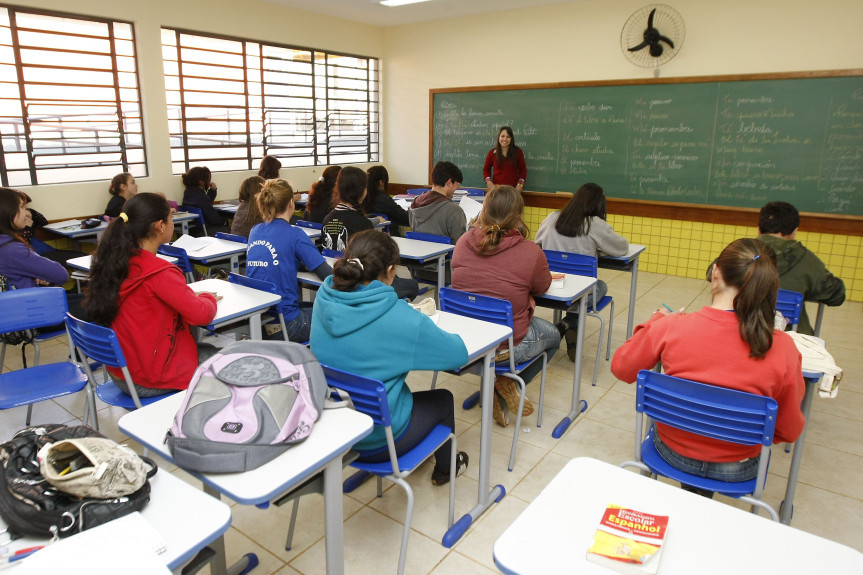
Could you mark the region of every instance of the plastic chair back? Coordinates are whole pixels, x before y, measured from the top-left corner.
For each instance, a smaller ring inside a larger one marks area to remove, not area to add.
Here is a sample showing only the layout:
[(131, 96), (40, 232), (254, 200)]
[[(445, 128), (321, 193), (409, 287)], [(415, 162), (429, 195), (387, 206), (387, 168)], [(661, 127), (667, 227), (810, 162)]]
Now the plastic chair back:
[(324, 248), (326, 249), (322, 249), (322, 255), (326, 258), (328, 257), (336, 259), (340, 259), (344, 257), (344, 252), (336, 250), (328, 249)]
[(323, 370), (329, 386), (344, 390), (349, 396), (356, 410), (371, 417), (375, 425), (387, 427), (391, 425), (391, 417), (387, 399), (385, 386), (379, 381), (360, 376), (324, 365), (322, 365)]
[(593, 256), (550, 250), (543, 250), (546, 256), (549, 266), (552, 271), (592, 277), (597, 278), (597, 258)]
[(185, 250), (168, 244), (163, 244), (157, 249), (158, 253), (177, 258), (176, 264), (184, 274), (188, 282), (194, 281), (195, 269), (191, 263)]
[(322, 230), (322, 223), (309, 221), (305, 220), (298, 220), (296, 223), (297, 226), (302, 227), (319, 230)]
[(450, 244), (450, 238), (447, 236), (429, 233), (412, 231), (408, 231), (405, 235), (406, 238), (432, 242), (446, 244)]
[(507, 300), (492, 297), (453, 289), (445, 287), (440, 289), (440, 310), (497, 324), (513, 327), (513, 319), (512, 304)]
[(199, 208), (194, 206), (183, 204), (182, 208), (186, 211), (197, 215), (197, 223), (201, 228), (204, 236), (208, 236), (206, 229), (206, 222), (203, 215), (203, 211)]
[[(253, 278), (235, 273), (230, 273), (228, 278), (229, 282), (239, 285), (278, 295), (279, 293), (275, 284), (269, 281)], [(282, 331), (283, 337), (285, 341), (289, 341), (288, 333), (286, 327), (283, 313), (279, 311), (278, 305), (270, 307), (270, 310), (275, 312), (278, 317)]]
[(802, 312), (804, 299), (802, 294), (790, 290), (778, 289), (776, 308), (787, 320), (793, 331), (797, 331), (797, 327), (800, 321), (800, 317)]
[(63, 322), (68, 309), (65, 291), (59, 287), (35, 287), (10, 290), (0, 295), (0, 333), (4, 333), (50, 326)]
[(417, 189), (408, 189), (406, 190), (406, 194), (413, 196), (418, 196), (430, 190), (430, 188), (421, 188)]
[(216, 238), (246, 244), (248, 243), (248, 239), (240, 235), (233, 234), (224, 232), (217, 232), (215, 235)]

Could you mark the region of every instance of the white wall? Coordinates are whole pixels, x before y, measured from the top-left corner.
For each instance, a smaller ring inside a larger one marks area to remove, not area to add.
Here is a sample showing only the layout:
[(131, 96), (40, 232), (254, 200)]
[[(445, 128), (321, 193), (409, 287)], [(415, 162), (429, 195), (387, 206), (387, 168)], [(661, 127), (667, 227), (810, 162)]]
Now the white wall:
[[(643, 78), (650, 78), (654, 71), (632, 65), (620, 52), (620, 31), (630, 15), (647, 3), (642, 0), (585, 0), (567, 4), (386, 29), (383, 106), (385, 119), (384, 158), (392, 181), (418, 184), (428, 182), (429, 158), (429, 90), (452, 87)], [(661, 68), (662, 77), (716, 75), (863, 68), (863, 0), (824, 0), (816, 3), (800, 0), (726, 0), (718, 3), (701, 0), (676, 0), (669, 2), (683, 17), (686, 24), (686, 38), (680, 54)], [(489, 149), (494, 144), (496, 133), (489, 133)]]
[[(138, 179), (139, 191), (158, 191), (175, 200), (181, 200), (183, 189), (180, 177), (171, 174), (169, 139), (161, 53), (160, 27), (164, 26), (288, 44), (382, 58), (383, 54), (383, 40), (381, 28), (341, 20), (252, 0), (77, 0), (26, 0), (15, 4), (88, 16), (99, 16), (134, 22), (144, 118), (149, 177)], [(26, 191), (33, 199), (33, 206), (51, 219), (102, 213), (108, 201), (108, 182), (83, 183), (27, 187)], [(254, 171), (216, 173), (214, 179), (219, 185), (220, 197), (235, 198), (241, 181)], [(322, 167), (283, 169), (282, 174), (299, 189), (305, 190), (321, 175)]]

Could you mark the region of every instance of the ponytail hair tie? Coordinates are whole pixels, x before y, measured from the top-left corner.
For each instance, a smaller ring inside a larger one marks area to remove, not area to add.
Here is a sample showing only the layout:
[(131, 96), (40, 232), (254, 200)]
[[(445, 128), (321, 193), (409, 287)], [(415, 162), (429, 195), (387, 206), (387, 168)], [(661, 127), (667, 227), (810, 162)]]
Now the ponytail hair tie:
[(761, 257), (759, 256), (761, 255), (757, 254), (753, 256), (753, 261), (757, 260)]
[(490, 232), (500, 232), (501, 230), (500, 226), (496, 224), (493, 224), (488, 227), (488, 228)]
[(325, 180), (324, 176), (322, 176), (324, 175), (320, 176), (318, 181), (320, 182), (324, 182)]
[(121, 212), (119, 215), (119, 218), (123, 220), (126, 223), (128, 223), (129, 219), (127, 214), (125, 212)]
[(357, 265), (364, 271), (364, 268), (361, 262), (358, 258), (350, 258), (346, 261), (348, 261)]

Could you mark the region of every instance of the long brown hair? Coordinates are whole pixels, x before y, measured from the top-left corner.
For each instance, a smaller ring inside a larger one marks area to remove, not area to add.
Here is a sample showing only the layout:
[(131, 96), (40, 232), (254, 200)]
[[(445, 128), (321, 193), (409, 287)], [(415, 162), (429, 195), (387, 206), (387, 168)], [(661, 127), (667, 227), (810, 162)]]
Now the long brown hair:
[(306, 208), (310, 211), (325, 207), (329, 209), (332, 205), (333, 192), (338, 174), (341, 170), (341, 166), (329, 166), (323, 170), (322, 174), (319, 180), (312, 185), (309, 192), (309, 196)]
[[(499, 131), (496, 142), (496, 151), (495, 153), (498, 164), (506, 162), (516, 163), (516, 152), (519, 148), (516, 145), (513, 131), (510, 126), (502, 126)], [(505, 130), (511, 139), (507, 155), (503, 155), (502, 149), (499, 138)]]
[(560, 234), (567, 237), (576, 237), (588, 235), (590, 230), (590, 222), (592, 217), (598, 217), (605, 220), (607, 216), (606, 201), (602, 187), (594, 183), (586, 183), (579, 188), (561, 212), (555, 224), (555, 230)]
[(484, 235), (480, 245), (480, 253), (487, 254), (497, 249), (502, 238), (511, 230), (516, 230), (525, 238), (529, 235), (529, 231), (522, 218), (524, 206), (524, 202), (522, 196), (513, 186), (500, 185), (492, 188), (490, 192), (486, 195), (482, 210), (478, 218), (478, 223)]
[(244, 179), (241, 183), (238, 196), (240, 200), (248, 203), (248, 209), (244, 221), (253, 222), (260, 220), (260, 215), (256, 199), (257, 194), (260, 192), (262, 186), (266, 180), (259, 176), (251, 176)]
[(717, 260), (716, 265), (724, 283), (739, 290), (733, 301), (734, 311), (738, 320), (740, 337), (750, 346), (750, 357), (762, 359), (772, 346), (774, 320), (779, 282), (779, 277), (775, 263), (775, 253), (773, 249), (758, 240), (743, 238), (734, 241), (724, 249)]
[(379, 278), (391, 265), (397, 265), (400, 260), (398, 247), (394, 240), (387, 234), (374, 230), (365, 230), (351, 236), (343, 258), (336, 261), (334, 267), (333, 286), (336, 290), (346, 292), (354, 291), (360, 283), (369, 282)]

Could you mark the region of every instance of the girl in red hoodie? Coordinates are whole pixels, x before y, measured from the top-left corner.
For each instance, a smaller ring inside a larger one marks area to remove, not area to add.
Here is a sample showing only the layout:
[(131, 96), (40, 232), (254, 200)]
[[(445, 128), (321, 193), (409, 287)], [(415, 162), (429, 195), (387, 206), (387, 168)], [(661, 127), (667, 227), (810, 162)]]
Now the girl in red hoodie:
[[(188, 324), (205, 325), (211, 322), (217, 311), (216, 297), (209, 293), (196, 294), (187, 285), (179, 268), (156, 256), (158, 246), (171, 240), (174, 229), (171, 208), (162, 195), (142, 192), (128, 200), (122, 213), (106, 229), (93, 260), (88, 298), (85, 304), (91, 321), (111, 327), (116, 332), (139, 397), (151, 397), (187, 388), (197, 365), (216, 350), (209, 345), (199, 351)], [(108, 368), (110, 376), (121, 389), (128, 391), (120, 370)]]

